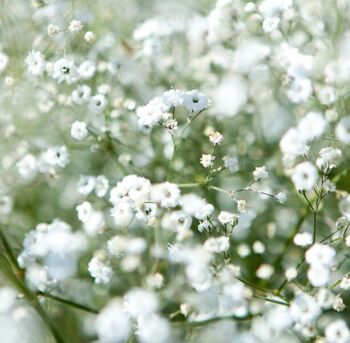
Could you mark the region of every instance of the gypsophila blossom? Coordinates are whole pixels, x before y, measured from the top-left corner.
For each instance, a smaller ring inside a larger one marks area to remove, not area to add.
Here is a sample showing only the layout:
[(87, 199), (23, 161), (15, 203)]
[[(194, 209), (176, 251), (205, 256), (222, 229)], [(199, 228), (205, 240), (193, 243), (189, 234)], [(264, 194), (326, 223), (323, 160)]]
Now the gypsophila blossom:
[(336, 136), (341, 142), (342, 142), (346, 144), (350, 144), (350, 132), (349, 134), (350, 126), (350, 116), (346, 116), (340, 120), (336, 127), (336, 132), (335, 130)]
[(76, 121), (72, 124), (71, 129), (71, 134), (72, 138), (73, 138), (80, 141), (85, 139), (88, 135), (88, 133), (87, 124), (84, 122)]
[(53, 70), (53, 75), (52, 73), (53, 78), (57, 80), (58, 84), (64, 81), (68, 84), (71, 84), (77, 81), (79, 76), (77, 69), (73, 61), (65, 59), (66, 58), (62, 58), (60, 59), (54, 63)]
[(201, 156), (200, 162), (204, 168), (208, 168), (212, 166), (213, 166), (213, 161), (215, 160), (215, 156), (214, 156), (210, 154), (202, 154), (202, 158)]
[(189, 91), (184, 94), (184, 105), (190, 113), (191, 112), (198, 112), (203, 110), (207, 105), (207, 99), (205, 95), (197, 90), (191, 90), (193, 91)]
[(70, 23), (68, 28), (70, 32), (74, 33), (77, 32), (81, 31), (83, 29), (83, 25), (79, 20), (73, 19)]
[(25, 63), (27, 64), (28, 70), (31, 74), (38, 76), (42, 75), (46, 69), (46, 65), (44, 57), (41, 53), (40, 51), (34, 51), (34, 50), (29, 52), (27, 58), (26, 56)]
[(256, 181), (263, 180), (261, 179), (266, 179), (268, 177), (268, 173), (265, 166), (260, 166), (262, 167), (256, 167), (253, 173), (253, 176)]
[(311, 163), (307, 161), (306, 161), (297, 165), (294, 169), (292, 176), (292, 180), (294, 183), (297, 190), (304, 191), (310, 191), (315, 185), (317, 181), (318, 176), (316, 167)]
[(279, 342), (350, 343), (348, 292), (350, 288), (350, 186), (349, 182), (350, 108), (350, 1), (289, 0), (133, 1), (31, 1), (11, 0), (0, 4), (0, 273), (0, 322), (1, 342), (93, 342), (108, 343), (139, 342), (143, 343), (210, 342)]
[(53, 36), (57, 34), (60, 30), (59, 26), (53, 24), (49, 24), (47, 27), (47, 32), (49, 36)]
[(212, 131), (209, 135), (209, 140), (215, 145), (216, 145), (220, 144), (223, 140), (224, 139), (223, 135), (216, 131)]

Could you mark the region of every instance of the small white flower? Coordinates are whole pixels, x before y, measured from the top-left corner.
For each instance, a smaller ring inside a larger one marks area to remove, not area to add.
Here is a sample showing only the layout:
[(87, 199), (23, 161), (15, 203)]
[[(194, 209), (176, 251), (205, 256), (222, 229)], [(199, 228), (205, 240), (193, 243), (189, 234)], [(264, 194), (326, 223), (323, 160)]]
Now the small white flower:
[(137, 318), (140, 316), (148, 316), (154, 313), (158, 310), (159, 304), (158, 300), (156, 296), (153, 292), (148, 291), (141, 289), (137, 288), (135, 289), (131, 289), (124, 297), (124, 307), (126, 312), (133, 318)]
[(302, 233), (299, 233), (294, 236), (294, 240), (293, 240), (295, 245), (303, 247), (307, 246), (312, 244), (312, 236), (310, 233), (306, 232)]
[(80, 20), (73, 19), (70, 23), (68, 28), (70, 32), (74, 33), (77, 32), (81, 31), (83, 29), (83, 25)]
[(85, 139), (88, 135), (87, 124), (84, 122), (80, 121), (76, 121), (72, 124), (71, 129), (71, 134), (72, 138), (73, 138), (80, 141)]
[(96, 284), (105, 284), (109, 283), (112, 277), (113, 273), (112, 269), (107, 261), (105, 261), (102, 257), (98, 256), (94, 256), (90, 261), (88, 266), (88, 270), (90, 274), (95, 280)]
[(337, 139), (339, 139), (342, 143), (346, 144), (350, 144), (350, 116), (345, 116), (347, 117), (343, 117), (338, 124), (335, 131)]
[(236, 157), (228, 156), (224, 156), (223, 159), (225, 168), (229, 169), (230, 172), (233, 173), (237, 172), (239, 170), (239, 166), (238, 161)]
[(219, 145), (223, 141), (224, 137), (222, 134), (216, 131), (212, 131), (209, 135), (209, 140), (215, 145)]
[(96, 67), (95, 63), (89, 60), (87, 60), (80, 64), (80, 65), (78, 69), (78, 72), (81, 79), (87, 80), (91, 79), (94, 75), (96, 71)]
[(228, 224), (233, 225), (234, 222), (238, 220), (237, 215), (226, 211), (221, 211), (218, 217), (219, 222), (224, 225)]
[(35, 157), (31, 154), (27, 154), (16, 164), (17, 170), (20, 176), (25, 179), (29, 180), (33, 178), (36, 175), (37, 171), (37, 161)]
[(237, 200), (237, 208), (238, 212), (243, 213), (247, 212), (247, 202), (244, 200)]
[(89, 99), (89, 110), (95, 113), (101, 113), (105, 109), (107, 105), (107, 101), (106, 97), (102, 94), (97, 94)]
[(282, 204), (284, 204), (287, 199), (287, 195), (283, 192), (279, 192), (276, 196), (276, 199)]
[(291, 302), (290, 307), (290, 313), (294, 321), (298, 322), (302, 325), (308, 325), (314, 322), (318, 318), (321, 313), (321, 309), (316, 300), (316, 299), (307, 294), (303, 293), (295, 297), (295, 299)]
[(291, 178), (297, 189), (297, 190), (302, 191), (309, 191), (313, 189), (313, 188), (316, 184), (318, 177), (317, 170), (315, 166), (311, 163), (307, 161), (299, 163), (296, 167), (295, 167)]
[(211, 253), (220, 253), (228, 250), (229, 248), (229, 237), (224, 236), (220, 236), (222, 237), (214, 238), (215, 237), (207, 239), (204, 244), (204, 249)]
[(46, 68), (46, 63), (43, 56), (40, 51), (34, 51), (34, 50), (29, 52), (27, 58), (26, 56), (25, 63), (26, 63), (28, 67), (28, 71), (32, 74), (38, 76), (43, 74)]
[(258, 180), (266, 179), (268, 177), (268, 173), (265, 166), (260, 166), (262, 167), (256, 167), (253, 173), (253, 178), (254, 176), (255, 181), (260, 181)]
[(62, 58), (55, 62), (53, 69), (53, 78), (57, 80), (58, 84), (64, 81), (68, 84), (71, 84), (77, 81), (79, 76), (77, 69), (73, 61), (70, 61), (64, 58)]
[[(95, 323), (95, 327), (96, 331), (99, 341), (107, 343), (122, 343), (127, 341), (130, 335), (131, 331), (131, 324), (129, 316), (125, 312), (122, 303), (118, 299), (114, 299), (109, 301), (106, 306), (102, 309), (96, 317)], [(118, 330), (114, 329), (118, 327)]]
[(274, 272), (274, 270), (273, 266), (266, 264), (261, 264), (256, 272), (256, 276), (261, 279), (266, 280), (270, 278)]
[(47, 27), (47, 32), (49, 36), (53, 36), (57, 34), (60, 30), (60, 27), (56, 25), (52, 24), (49, 24)]
[(326, 329), (325, 330), (325, 336), (327, 343), (346, 343), (350, 342), (350, 331), (346, 324), (343, 320), (339, 319), (338, 319), (327, 325)]
[(88, 102), (90, 98), (91, 94), (91, 89), (89, 86), (85, 85), (79, 85), (72, 93), (72, 98), (73, 102), (79, 105), (81, 105)]
[(201, 156), (200, 162), (204, 168), (208, 168), (214, 165), (213, 164), (213, 163), (215, 159), (215, 156), (214, 156), (210, 154), (202, 154), (202, 158)]
[(96, 37), (95, 33), (91, 31), (87, 31), (84, 35), (84, 38), (86, 42), (91, 43), (96, 39)]
[(185, 93), (184, 98), (184, 105), (187, 109), (188, 111), (193, 112), (197, 112), (201, 111), (206, 108), (207, 104), (207, 99), (205, 95), (197, 90), (193, 90)]

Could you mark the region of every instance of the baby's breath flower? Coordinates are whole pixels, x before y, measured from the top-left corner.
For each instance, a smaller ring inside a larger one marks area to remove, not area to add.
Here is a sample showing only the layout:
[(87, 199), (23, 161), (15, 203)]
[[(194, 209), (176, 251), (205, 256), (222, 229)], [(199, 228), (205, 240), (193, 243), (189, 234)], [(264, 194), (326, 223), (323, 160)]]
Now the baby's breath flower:
[(81, 21), (74, 19), (70, 22), (70, 23), (68, 28), (70, 32), (75, 33), (81, 31), (83, 29), (83, 25)]
[(209, 135), (209, 140), (215, 145), (220, 145), (224, 138), (223, 135), (216, 131), (212, 131)]
[(201, 156), (200, 162), (204, 168), (208, 168), (214, 165), (213, 164), (213, 163), (215, 159), (215, 156), (214, 156), (210, 154), (202, 154), (202, 158)]
[(260, 166), (262, 167), (256, 167), (253, 173), (253, 178), (254, 176), (255, 181), (260, 181), (258, 180), (266, 179), (268, 177), (268, 173), (265, 166)]
[(49, 24), (47, 27), (47, 32), (49, 36), (53, 36), (57, 34), (60, 30), (59, 26), (53, 24)]

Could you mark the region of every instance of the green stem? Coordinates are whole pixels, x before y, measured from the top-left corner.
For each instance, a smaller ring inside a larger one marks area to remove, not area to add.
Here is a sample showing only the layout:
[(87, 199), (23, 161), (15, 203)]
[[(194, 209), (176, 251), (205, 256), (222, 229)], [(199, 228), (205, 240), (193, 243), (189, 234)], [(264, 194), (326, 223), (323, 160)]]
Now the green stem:
[(40, 292), (37, 292), (37, 295), (45, 297), (61, 303), (78, 309), (84, 311), (95, 314), (98, 314), (98, 311), (87, 306), (79, 304), (74, 302), (48, 293), (42, 291), (38, 291)]

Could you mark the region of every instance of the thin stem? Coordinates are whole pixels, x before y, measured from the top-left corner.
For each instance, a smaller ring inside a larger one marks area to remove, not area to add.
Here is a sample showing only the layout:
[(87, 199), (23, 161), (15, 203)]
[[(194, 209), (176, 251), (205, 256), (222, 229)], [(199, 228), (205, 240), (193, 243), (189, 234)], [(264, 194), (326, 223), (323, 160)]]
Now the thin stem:
[(67, 305), (78, 309), (84, 311), (89, 312), (94, 314), (98, 314), (98, 311), (87, 306), (79, 304), (69, 300), (65, 299), (62, 298), (45, 292), (39, 291), (38, 293), (37, 291), (37, 295), (45, 297)]

